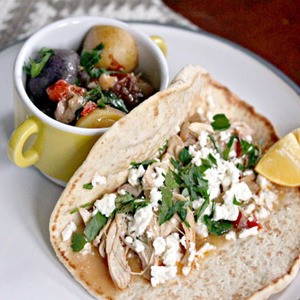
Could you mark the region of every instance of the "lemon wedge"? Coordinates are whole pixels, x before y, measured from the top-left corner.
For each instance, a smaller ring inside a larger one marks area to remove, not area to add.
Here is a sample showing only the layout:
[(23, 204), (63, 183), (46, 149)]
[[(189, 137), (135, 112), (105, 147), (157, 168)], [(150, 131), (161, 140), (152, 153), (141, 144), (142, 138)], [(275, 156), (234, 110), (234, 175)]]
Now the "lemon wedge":
[(272, 182), (281, 185), (285, 186), (292, 187), (300, 186), (300, 128), (299, 128), (288, 134), (280, 140), (275, 143), (263, 156), (255, 167), (255, 171), (265, 177)]

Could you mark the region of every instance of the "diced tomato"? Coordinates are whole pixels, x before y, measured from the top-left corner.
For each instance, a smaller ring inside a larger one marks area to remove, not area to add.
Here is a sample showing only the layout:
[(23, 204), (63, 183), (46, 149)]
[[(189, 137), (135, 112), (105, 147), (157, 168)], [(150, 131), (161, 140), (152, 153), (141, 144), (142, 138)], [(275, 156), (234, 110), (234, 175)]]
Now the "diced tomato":
[(96, 104), (94, 102), (90, 101), (88, 101), (84, 106), (82, 113), (81, 111), (81, 116), (85, 116), (92, 112), (96, 107)]
[(66, 99), (71, 94), (76, 94), (82, 96), (86, 91), (86, 89), (80, 87), (75, 85), (72, 85), (68, 83), (64, 80), (63, 79), (59, 79), (56, 83), (50, 86), (46, 89), (46, 91), (49, 97), (52, 101), (60, 101)]
[(242, 153), (242, 149), (241, 144), (239, 140), (240, 139), (237, 139), (236, 148), (237, 157), (240, 157)]
[(257, 220), (253, 218), (253, 220), (246, 219), (242, 214), (240, 211), (237, 220), (233, 222), (234, 227), (239, 230), (252, 228), (257, 226), (259, 230), (260, 229), (262, 228), (261, 224), (257, 222)]

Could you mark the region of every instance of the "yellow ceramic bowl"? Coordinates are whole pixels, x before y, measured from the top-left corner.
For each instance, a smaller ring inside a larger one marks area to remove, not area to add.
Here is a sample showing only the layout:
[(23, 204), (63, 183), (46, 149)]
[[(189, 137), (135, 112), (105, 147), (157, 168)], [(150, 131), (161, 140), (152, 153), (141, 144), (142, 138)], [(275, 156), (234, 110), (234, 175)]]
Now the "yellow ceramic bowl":
[(156, 37), (152, 40), (142, 32), (134, 29), (128, 24), (112, 19), (96, 17), (77, 17), (62, 20), (46, 26), (31, 37), (25, 42), (18, 55), (15, 63), (14, 78), (15, 89), (14, 94), (15, 108), (15, 130), (10, 139), (8, 147), (8, 156), (18, 167), (27, 167), (33, 165), (39, 169), (43, 174), (55, 182), (63, 186), (83, 162), (92, 146), (101, 135), (110, 128), (93, 129), (76, 127), (58, 122), (40, 111), (29, 98), (25, 90), (25, 74), (22, 69), (24, 62), (28, 61), (29, 57), (34, 57), (41, 47), (55, 48), (78, 49), (86, 33), (92, 26), (101, 25), (117, 26), (125, 29), (133, 36), (137, 44), (139, 55), (139, 61), (138, 72), (142, 72), (147, 80), (158, 90), (166, 89), (168, 82), (168, 70), (165, 58), (159, 47), (164, 50), (166, 45), (163, 40)]

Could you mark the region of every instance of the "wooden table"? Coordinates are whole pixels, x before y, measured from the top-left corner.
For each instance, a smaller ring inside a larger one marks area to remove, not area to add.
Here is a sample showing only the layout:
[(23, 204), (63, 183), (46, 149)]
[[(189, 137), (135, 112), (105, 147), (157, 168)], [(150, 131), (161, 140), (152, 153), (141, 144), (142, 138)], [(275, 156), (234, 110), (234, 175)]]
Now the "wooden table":
[(296, 83), (300, 86), (300, 1), (294, 0), (206, 0), (163, 0), (169, 7), (206, 31), (216, 34), (243, 46), (264, 58), (281, 70)]

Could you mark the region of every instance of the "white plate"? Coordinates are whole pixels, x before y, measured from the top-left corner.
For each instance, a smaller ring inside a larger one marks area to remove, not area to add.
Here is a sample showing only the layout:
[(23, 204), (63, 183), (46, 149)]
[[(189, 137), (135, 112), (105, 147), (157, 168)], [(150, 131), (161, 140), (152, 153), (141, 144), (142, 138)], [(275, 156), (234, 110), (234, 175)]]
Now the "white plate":
[[(0, 197), (1, 201), (0, 216), (0, 290), (2, 299), (91, 299), (88, 294), (69, 274), (56, 257), (49, 241), (48, 224), (50, 214), (60, 194), (62, 189), (45, 178), (34, 168), (20, 169), (9, 162), (6, 153), (7, 142), (13, 130), (12, 70), (15, 57), (22, 44), (18, 43), (0, 52), (0, 125)], [(271, 65), (249, 52), (229, 42), (211, 35), (195, 32), (174, 27), (142, 23), (136, 23), (132, 25), (150, 35), (160, 35), (165, 39), (169, 47), (168, 62), (171, 79), (183, 67), (189, 63), (200, 65), (206, 68), (213, 76), (255, 107), (275, 124), (281, 134), (300, 126), (300, 108), (299, 89), (287, 78)], [(300, 293), (300, 274), (297, 279), (284, 291), (271, 299), (299, 299)]]

